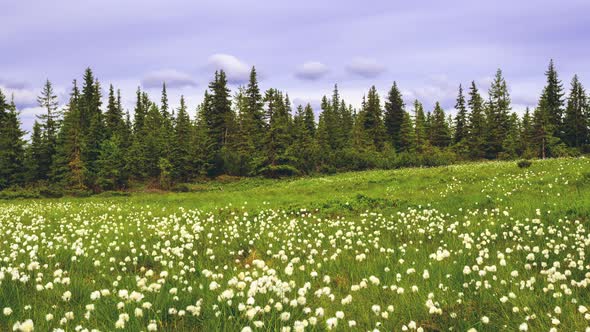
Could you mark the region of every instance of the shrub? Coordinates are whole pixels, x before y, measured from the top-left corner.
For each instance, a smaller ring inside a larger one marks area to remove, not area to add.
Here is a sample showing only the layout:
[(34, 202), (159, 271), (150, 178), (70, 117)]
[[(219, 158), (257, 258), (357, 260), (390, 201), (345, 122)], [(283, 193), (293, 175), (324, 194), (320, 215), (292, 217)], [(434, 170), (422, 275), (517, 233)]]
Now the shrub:
[(96, 195), (96, 197), (125, 197), (130, 196), (132, 195), (128, 192), (124, 191), (105, 191), (101, 193)]
[(299, 175), (299, 171), (295, 167), (288, 165), (270, 165), (265, 167), (260, 170), (260, 174), (266, 177), (271, 178), (277, 178), (293, 176)]
[(532, 165), (532, 161), (528, 160), (522, 160), (518, 162), (517, 165), (520, 168), (527, 168), (531, 166)]
[(175, 184), (171, 189), (171, 191), (176, 192), (189, 192), (191, 191), (188, 185), (184, 184)]

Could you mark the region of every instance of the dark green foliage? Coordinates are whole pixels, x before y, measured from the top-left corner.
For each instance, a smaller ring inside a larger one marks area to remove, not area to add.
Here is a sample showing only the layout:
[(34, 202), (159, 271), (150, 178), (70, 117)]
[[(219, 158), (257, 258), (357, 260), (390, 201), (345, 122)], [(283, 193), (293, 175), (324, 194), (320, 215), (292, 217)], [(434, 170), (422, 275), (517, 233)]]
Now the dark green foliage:
[(432, 116), (430, 128), (430, 141), (432, 145), (441, 148), (449, 146), (451, 142), (451, 136), (450, 129), (445, 117), (445, 114), (439, 103), (437, 102), (434, 109)]
[(39, 137), (37, 137), (34, 146), (32, 144), (31, 148), (36, 150), (35, 155), (36, 173), (32, 181), (49, 179), (50, 173), (50, 168), (53, 162), (53, 156), (55, 155), (57, 147), (57, 137), (62, 115), (58, 108), (58, 101), (50, 81), (47, 79), (40, 96), (37, 99), (39, 106), (43, 108), (45, 112), (37, 117), (39, 121), (40, 128), (37, 128)]
[(14, 102), (7, 103), (5, 95), (0, 90), (0, 190), (11, 186), (23, 184), (26, 175), (24, 167), (25, 159), (25, 153), (24, 148), (25, 142), (23, 138), (24, 132), (21, 128), (17, 109)]
[(582, 147), (590, 142), (589, 121), (588, 115), (589, 109), (585, 91), (581, 83), (576, 74), (572, 80), (570, 93), (568, 97), (563, 126), (563, 139), (570, 147)]
[(509, 117), (509, 113), (511, 109), (511, 102), (506, 82), (499, 68), (488, 92), (489, 98), (485, 108), (486, 117), (485, 136), (486, 141), (485, 146), (485, 156), (490, 159), (498, 158), (499, 154), (504, 151), (504, 141), (510, 129)]
[(385, 102), (384, 124), (389, 141), (396, 150), (399, 151), (407, 149), (407, 141), (404, 148), (401, 135), (402, 128), (402, 124), (405, 115), (404, 104), (401, 93), (398, 88), (396, 82), (394, 82), (388, 94), (388, 96)]
[(467, 135), (470, 154), (472, 158), (477, 159), (485, 157), (485, 146), (486, 120), (484, 112), (484, 105), (483, 100), (476, 86), (475, 82), (472, 82), (469, 93), (469, 99), (468, 104), (471, 111), (468, 118), (468, 131)]
[(590, 150), (590, 111), (587, 97), (578, 77), (574, 75), (565, 108), (561, 84), (552, 61), (546, 73), (547, 83), (534, 111), (526, 110), (522, 118), (512, 112), (507, 84), (499, 69), (489, 89), (489, 99), (485, 103), (473, 81), (465, 96), (460, 85), (456, 103), (457, 115), (452, 119), (437, 102), (433, 112), (425, 113), (421, 102), (414, 100), (412, 114), (405, 111), (401, 92), (394, 82), (382, 107), (376, 87), (371, 87), (358, 110), (346, 104), (335, 84), (332, 96), (323, 96), (318, 122), (310, 105), (299, 106), (293, 114), (288, 94), (272, 88), (261, 94), (255, 67), (251, 70), (249, 83), (244, 87), (238, 87), (232, 99), (225, 72), (216, 72), (192, 121), (183, 95), (178, 108), (171, 108), (166, 85), (162, 86), (161, 103), (156, 105), (145, 91), (137, 90), (133, 118), (123, 110), (120, 91), (110, 84), (103, 114), (100, 83), (89, 68), (85, 70), (81, 91), (75, 81), (67, 105), (60, 109), (51, 83), (47, 80), (37, 101), (44, 111), (38, 118), (26, 145), (15, 105), (0, 90), (0, 189), (25, 187), (1, 193), (5, 197), (39, 197), (67, 195), (83, 196), (102, 191), (124, 190), (132, 183), (147, 183), (154, 188), (184, 191), (183, 183), (204, 177), (259, 175), (269, 177), (280, 177), (364, 169), (446, 165), (460, 160), (485, 158), (494, 159), (540, 158), (577, 155)]
[(98, 158), (96, 162), (98, 167), (97, 180), (96, 185), (102, 190), (113, 190), (122, 189), (126, 187), (128, 176), (125, 166), (125, 156), (120, 135), (115, 134), (102, 142)]
[(467, 137), (468, 133), (467, 118), (467, 110), (465, 98), (463, 94), (463, 89), (461, 85), (459, 87), (459, 91), (455, 107), (456, 111), (457, 109), (457, 114), (454, 122), (455, 126), (454, 141), (455, 143), (459, 143), (463, 141)]
[(522, 160), (516, 163), (519, 168), (528, 168), (532, 165), (532, 161), (528, 160)]

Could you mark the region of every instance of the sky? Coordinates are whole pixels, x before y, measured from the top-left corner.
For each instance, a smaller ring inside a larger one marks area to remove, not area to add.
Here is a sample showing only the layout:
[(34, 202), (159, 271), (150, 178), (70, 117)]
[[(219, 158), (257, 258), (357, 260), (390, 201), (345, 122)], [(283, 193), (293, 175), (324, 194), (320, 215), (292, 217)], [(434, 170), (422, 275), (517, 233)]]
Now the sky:
[(590, 85), (590, 0), (539, 0), (505, 1), (430, 0), (412, 1), (383, 0), (373, 1), (322, 1), (314, 0), (284, 1), (218, 0), (214, 1), (154, 0), (21, 0), (4, 2), (0, 14), (0, 88), (5, 94), (13, 95), (20, 110), (24, 129), (30, 130), (36, 114), (42, 112), (35, 103), (45, 79), (52, 81), (61, 101), (66, 103), (73, 79), (80, 80), (85, 68), (90, 66), (102, 84), (104, 96), (110, 83), (121, 90), (125, 107), (132, 112), (137, 86), (148, 91), (154, 100), (158, 100), (162, 82), (166, 81), (171, 105), (178, 105), (180, 96), (184, 94), (193, 115), (216, 68), (227, 71), (233, 93), (247, 80), (251, 66), (256, 66), (262, 90), (273, 87), (287, 92), (295, 105), (310, 102), (317, 112), (321, 96), (330, 94), (336, 82), (345, 101), (357, 107), (372, 84), (376, 86), (383, 100), (392, 83), (396, 81), (408, 106), (417, 98), (430, 110), (437, 100), (452, 115), (459, 83), (466, 87), (473, 80), (485, 93), (497, 68), (501, 68), (508, 83), (514, 110), (520, 113), (527, 106), (535, 107), (545, 81), (544, 74), (550, 59), (554, 59), (560, 78), (568, 91), (572, 76), (577, 73), (586, 86)]

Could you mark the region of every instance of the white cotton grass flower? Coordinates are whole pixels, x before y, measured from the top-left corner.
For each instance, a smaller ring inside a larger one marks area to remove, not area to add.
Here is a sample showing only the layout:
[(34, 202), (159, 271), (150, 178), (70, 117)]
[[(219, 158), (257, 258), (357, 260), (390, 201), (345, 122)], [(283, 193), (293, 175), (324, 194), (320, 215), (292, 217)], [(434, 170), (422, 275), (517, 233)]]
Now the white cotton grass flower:
[(10, 307), (7, 307), (3, 308), (3, 315), (6, 316), (10, 316), (13, 312), (11, 308)]
[(34, 331), (34, 324), (32, 320), (30, 319), (28, 319), (23, 322), (22, 323), (18, 321), (13, 325), (13, 331), (24, 332), (30, 332)]

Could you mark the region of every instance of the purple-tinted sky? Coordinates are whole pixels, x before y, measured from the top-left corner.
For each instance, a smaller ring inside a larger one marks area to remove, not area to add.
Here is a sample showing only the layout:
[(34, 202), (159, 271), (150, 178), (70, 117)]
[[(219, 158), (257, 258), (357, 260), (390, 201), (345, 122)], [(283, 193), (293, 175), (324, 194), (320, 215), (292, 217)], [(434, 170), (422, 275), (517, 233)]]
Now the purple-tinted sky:
[(261, 88), (276, 87), (287, 91), (294, 103), (310, 102), (316, 106), (323, 94), (330, 94), (334, 83), (338, 83), (342, 96), (356, 107), (371, 84), (375, 84), (383, 97), (395, 79), (408, 103), (418, 97), (429, 109), (437, 99), (451, 113), (458, 85), (475, 80), (484, 92), (497, 67), (501, 67), (508, 81), (515, 111), (535, 105), (544, 81), (544, 72), (550, 58), (554, 59), (566, 89), (574, 73), (578, 73), (584, 83), (590, 79), (590, 2), (586, 0), (469, 1), (465, 0), (381, 1), (263, 1), (229, 0), (204, 1), (106, 0), (20, 0), (4, 2), (0, 14), (0, 87), (5, 93), (12, 94), (21, 109), (25, 128), (30, 129), (37, 108), (34, 101), (46, 77), (54, 82), (61, 99), (65, 101), (72, 80), (81, 76), (85, 67), (91, 66), (102, 83), (104, 91), (110, 82), (122, 90), (126, 107), (131, 109), (136, 88), (140, 84), (158, 100), (161, 81), (167, 81), (172, 104), (177, 105), (180, 94), (185, 94), (192, 110), (200, 100), (214, 69), (223, 67), (227, 72), (233, 88), (246, 80), (250, 66), (254, 64), (261, 75)]

